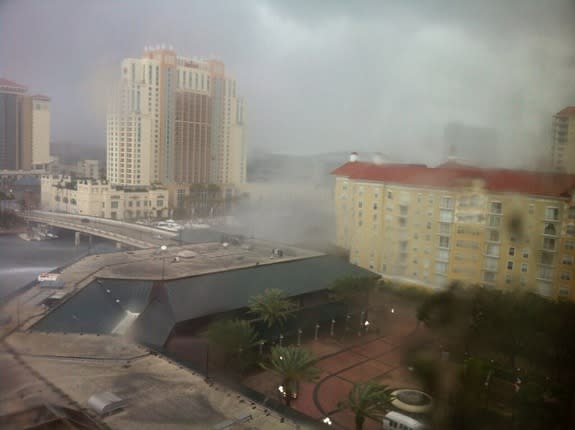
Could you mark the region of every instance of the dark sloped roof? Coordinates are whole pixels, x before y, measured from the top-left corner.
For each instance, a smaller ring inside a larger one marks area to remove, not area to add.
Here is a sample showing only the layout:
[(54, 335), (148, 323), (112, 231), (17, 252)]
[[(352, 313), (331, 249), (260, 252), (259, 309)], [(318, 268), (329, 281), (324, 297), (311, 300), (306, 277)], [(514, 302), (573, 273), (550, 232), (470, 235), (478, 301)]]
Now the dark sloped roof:
[(373, 273), (348, 263), (339, 257), (325, 255), (322, 256), (279, 263), (254, 266), (250, 268), (221, 272), (174, 281), (168, 283), (168, 292), (175, 317), (178, 322), (221, 312), (225, 312), (247, 306), (250, 298), (261, 293), (267, 288), (276, 288), (285, 291), (288, 295), (293, 296), (325, 289), (329, 287), (333, 281), (348, 274), (360, 276), (373, 276)]
[(179, 322), (246, 307), (250, 298), (261, 293), (268, 288), (277, 288), (283, 290), (291, 297), (328, 288), (334, 280), (346, 275), (365, 276), (375, 276), (373, 273), (348, 263), (339, 257), (324, 255), (317, 257), (258, 265), (242, 269), (224, 271), (167, 282), (164, 287), (156, 285), (153, 290), (151, 281), (137, 281), (100, 279), (93, 282), (34, 325), (34, 330), (68, 332), (111, 333), (125, 315), (125, 310), (141, 313), (132, 328), (132, 332), (139, 341), (150, 346), (163, 346), (175, 324)]
[(138, 341), (146, 345), (153, 346), (163, 346), (176, 322), (166, 289), (167, 288), (159, 286), (154, 292), (153, 297), (143, 313), (139, 317), (130, 331)]
[(144, 309), (151, 287), (151, 283), (146, 281), (95, 280), (71, 298), (63, 303), (35, 324), (33, 330), (53, 332), (78, 332), (106, 334), (112, 331), (125, 315), (125, 311), (140, 312)]

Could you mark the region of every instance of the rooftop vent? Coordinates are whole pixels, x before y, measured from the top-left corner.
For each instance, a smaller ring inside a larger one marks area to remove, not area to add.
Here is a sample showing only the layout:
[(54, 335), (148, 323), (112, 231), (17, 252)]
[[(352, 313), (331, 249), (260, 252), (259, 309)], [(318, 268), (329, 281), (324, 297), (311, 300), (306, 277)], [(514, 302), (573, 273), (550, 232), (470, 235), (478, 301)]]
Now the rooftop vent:
[(353, 152), (350, 154), (349, 161), (352, 162), (357, 162), (359, 157), (357, 152)]

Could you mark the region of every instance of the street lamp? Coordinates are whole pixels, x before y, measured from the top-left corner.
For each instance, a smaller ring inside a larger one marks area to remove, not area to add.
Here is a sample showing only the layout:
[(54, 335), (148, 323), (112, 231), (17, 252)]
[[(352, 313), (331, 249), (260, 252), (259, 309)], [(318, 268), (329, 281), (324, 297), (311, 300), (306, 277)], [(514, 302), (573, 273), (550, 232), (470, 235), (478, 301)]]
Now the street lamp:
[(319, 322), (317, 325), (316, 323), (315, 329), (315, 333), (314, 340), (317, 341), (318, 339), (318, 332), (320, 327)]
[(333, 337), (334, 335), (334, 326), (336, 321), (334, 320), (336, 319), (332, 319), (331, 321), (330, 332), (330, 336)]
[[(279, 339), (279, 346), (282, 347), (283, 339), (284, 338), (283, 334), (280, 334)], [(282, 359), (282, 357), (279, 358)]]
[(329, 417), (325, 417), (322, 421), (324, 423), (330, 426), (332, 425), (332, 422), (330, 418)]
[(162, 284), (163, 284), (165, 272), (165, 254), (164, 254), (167, 249), (167, 245), (163, 245), (160, 248), (161, 253), (162, 251), (162, 277), (161, 275)]
[(300, 329), (298, 329), (298, 335), (297, 342), (297, 346), (301, 346), (301, 340), (302, 330)]
[(364, 323), (365, 329), (366, 336), (368, 333), (368, 331), (370, 323), (367, 319)]

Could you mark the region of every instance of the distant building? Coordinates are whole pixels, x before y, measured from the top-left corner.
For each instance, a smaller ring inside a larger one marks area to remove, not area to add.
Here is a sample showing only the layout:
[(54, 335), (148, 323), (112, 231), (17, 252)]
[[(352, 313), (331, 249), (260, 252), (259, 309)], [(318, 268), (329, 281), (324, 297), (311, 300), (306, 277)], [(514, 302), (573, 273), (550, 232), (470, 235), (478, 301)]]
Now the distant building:
[(423, 165), (389, 164), (378, 165), (359, 161), (350, 161), (332, 172), (336, 177), (335, 192), (336, 244), (350, 251), (350, 262), (377, 272), (388, 278), (434, 288), (441, 287), (452, 281), (502, 288), (517, 288), (536, 292), (546, 297), (575, 299), (575, 175), (548, 174), (498, 169), (484, 169), (448, 163), (432, 169)]
[(111, 185), (106, 181), (86, 178), (80, 179), (75, 179), (69, 176), (60, 176), (44, 175), (41, 179), (41, 195), (42, 209), (52, 211), (93, 216), (121, 220), (151, 219), (164, 217), (168, 215), (168, 191), (161, 187), (126, 187)]
[(575, 106), (571, 106), (565, 108), (553, 116), (553, 128), (551, 152), (552, 166), (555, 171), (571, 174), (575, 174)]
[(76, 167), (76, 173), (79, 177), (84, 178), (100, 179), (100, 164), (99, 160), (82, 160), (77, 162)]
[(245, 103), (236, 91), (236, 80), (227, 73), (222, 62), (215, 59), (200, 59), (178, 56), (171, 47), (146, 47), (141, 58), (125, 58), (121, 67), (121, 80), (108, 110), (107, 127), (107, 176), (110, 183), (123, 185), (178, 184), (216, 184), (221, 186), (243, 184), (246, 177), (246, 156), (244, 136)]
[(471, 126), (466, 124), (453, 122), (447, 125), (445, 129), (445, 140), (448, 150), (448, 157), (464, 163), (484, 167), (493, 166), (496, 159), (497, 161), (497, 148), (498, 144), (496, 130), (489, 128)]
[(50, 162), (49, 152), (50, 132), (50, 98), (40, 95), (28, 96), (26, 87), (6, 79), (0, 78), (0, 170), (29, 170), (36, 166), (41, 166)]

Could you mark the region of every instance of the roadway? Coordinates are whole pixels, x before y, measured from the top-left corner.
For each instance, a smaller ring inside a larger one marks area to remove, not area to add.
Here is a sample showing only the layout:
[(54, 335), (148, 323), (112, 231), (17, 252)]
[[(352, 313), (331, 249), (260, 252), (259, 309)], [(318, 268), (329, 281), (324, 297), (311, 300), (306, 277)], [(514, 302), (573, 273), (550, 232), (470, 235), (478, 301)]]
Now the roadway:
[(22, 216), (27, 220), (69, 230), (101, 237), (141, 249), (158, 247), (162, 245), (172, 246), (179, 244), (179, 234), (143, 225), (103, 218), (42, 211), (30, 211)]

